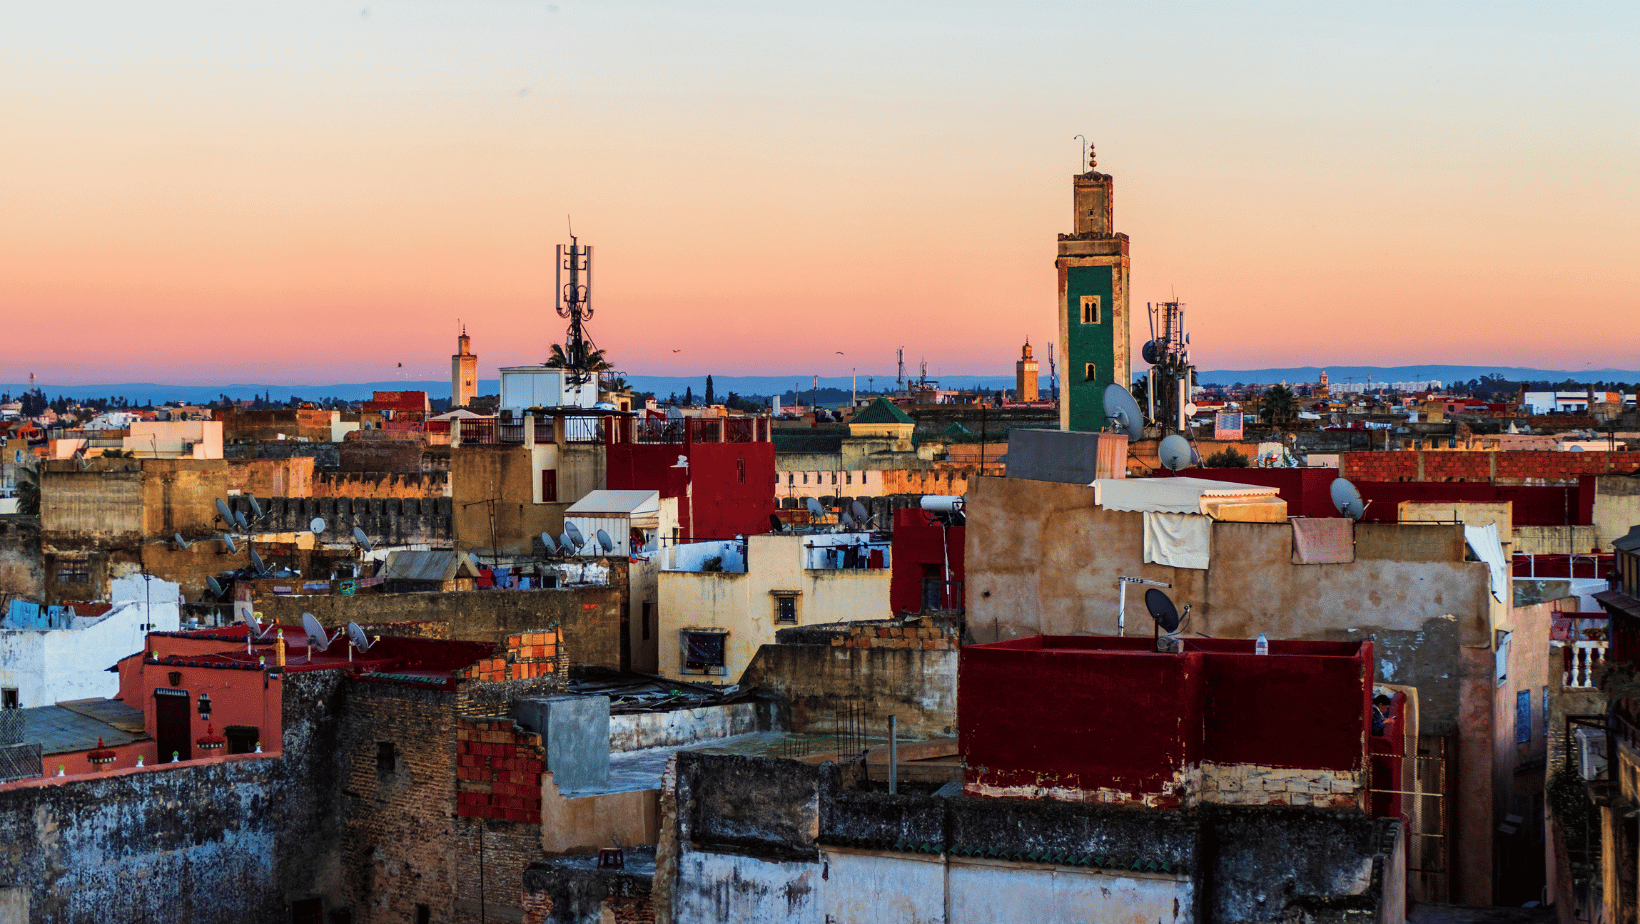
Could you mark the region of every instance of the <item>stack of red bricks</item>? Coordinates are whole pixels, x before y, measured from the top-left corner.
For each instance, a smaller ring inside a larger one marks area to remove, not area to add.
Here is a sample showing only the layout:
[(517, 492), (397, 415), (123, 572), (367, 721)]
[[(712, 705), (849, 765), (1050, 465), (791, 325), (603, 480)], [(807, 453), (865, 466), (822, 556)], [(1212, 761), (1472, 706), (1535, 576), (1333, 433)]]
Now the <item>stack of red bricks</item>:
[(1353, 452), (1341, 454), (1340, 476), (1363, 482), (1421, 481), (1426, 482), (1495, 482), (1501, 484), (1548, 484), (1575, 483), (1582, 474), (1628, 474), (1640, 469), (1640, 452), (1605, 452), (1416, 450), (1380, 452)]
[(538, 735), (520, 731), (510, 718), (460, 718), (457, 743), (458, 811), (459, 816), (541, 823), (541, 778), (545, 766)]
[(560, 673), (558, 632), (554, 630), (508, 636), (506, 655), (482, 660), (461, 672), (464, 678), (490, 682), (548, 677)]

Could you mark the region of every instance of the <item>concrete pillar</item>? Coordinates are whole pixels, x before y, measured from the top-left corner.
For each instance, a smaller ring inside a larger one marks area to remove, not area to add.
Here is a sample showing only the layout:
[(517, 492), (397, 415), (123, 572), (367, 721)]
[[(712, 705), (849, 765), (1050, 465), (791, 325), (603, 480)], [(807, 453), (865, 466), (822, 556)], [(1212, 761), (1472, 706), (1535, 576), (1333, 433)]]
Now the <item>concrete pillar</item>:
[(535, 443), (535, 416), (527, 411), (524, 416), (524, 425), (523, 442), (526, 447), (532, 447)]

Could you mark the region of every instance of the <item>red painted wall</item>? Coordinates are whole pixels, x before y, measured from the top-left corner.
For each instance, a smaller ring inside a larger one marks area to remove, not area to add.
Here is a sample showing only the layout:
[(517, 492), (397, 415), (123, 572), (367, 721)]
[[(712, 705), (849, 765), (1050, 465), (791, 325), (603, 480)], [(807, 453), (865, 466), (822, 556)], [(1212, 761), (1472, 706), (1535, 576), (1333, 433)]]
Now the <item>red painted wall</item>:
[[(1512, 502), (1513, 524), (1523, 526), (1550, 526), (1588, 524), (1592, 515), (1592, 477), (1590, 487), (1495, 485), (1486, 481), (1483, 474), (1482, 481), (1458, 482), (1430, 481), (1351, 481), (1369, 504), (1363, 519), (1368, 522), (1396, 522), (1398, 504), (1404, 501), (1423, 503), (1456, 502)], [(1291, 516), (1338, 517), (1330, 496), (1331, 484), (1340, 474), (1332, 469), (1249, 469), (1192, 469), (1185, 473), (1190, 476), (1279, 488)], [(1581, 494), (1589, 495), (1586, 504)]]
[[(695, 443), (691, 444), (649, 444), (617, 443), (606, 446), (606, 482), (609, 490), (656, 490), (664, 497), (677, 497), (682, 535), (703, 539), (725, 539), (740, 535), (762, 534), (769, 531), (769, 515), (775, 511), (775, 450), (772, 442)], [(694, 527), (691, 531), (689, 504), (686, 493), (692, 479)], [(690, 470), (672, 468), (681, 454), (690, 457)], [(745, 461), (743, 481), (740, 462)]]
[(1303, 769), (1360, 770), (1365, 766), (1373, 667), (1371, 643), (1271, 641), (1269, 656), (1254, 655), (1252, 640), (1191, 639), (1183, 655), (1156, 654), (1152, 638), (1041, 636), (1016, 641), (963, 647), (960, 656), (958, 686), (959, 742), (971, 781), (993, 786), (1047, 786), (1160, 794), (1176, 772), (1206, 760)]
[(892, 544), (891, 549), (890, 608), (893, 613), (922, 611), (924, 566), (931, 566), (943, 571), (947, 548), (952, 581), (965, 581), (964, 548), (965, 527), (951, 527), (948, 536), (942, 536), (943, 525), (919, 508), (907, 508), (894, 511)]

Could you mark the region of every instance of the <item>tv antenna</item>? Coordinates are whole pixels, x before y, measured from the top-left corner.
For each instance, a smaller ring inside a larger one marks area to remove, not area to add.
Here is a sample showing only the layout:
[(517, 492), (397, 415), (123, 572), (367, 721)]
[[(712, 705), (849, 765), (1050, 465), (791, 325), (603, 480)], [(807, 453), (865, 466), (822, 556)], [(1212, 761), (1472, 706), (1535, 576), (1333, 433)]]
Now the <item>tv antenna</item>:
[(1073, 136), (1073, 140), (1081, 140), (1081, 155), (1078, 161), (1078, 173), (1082, 172), (1080, 168), (1082, 163), (1088, 161), (1088, 151), (1089, 143), (1084, 135), (1078, 134)]
[(1117, 580), (1119, 585), (1118, 621), (1118, 637), (1123, 636), (1125, 632), (1125, 602), (1127, 587), (1131, 584), (1149, 586), (1155, 588), (1171, 588), (1172, 584), (1131, 576), (1119, 576)]
[(1353, 521), (1360, 521), (1368, 504), (1361, 496), (1359, 492), (1351, 482), (1343, 478), (1338, 478), (1333, 481), (1330, 490), (1331, 500), (1341, 515)]
[(1156, 625), (1156, 652), (1161, 653), (1182, 653), (1182, 645), (1179, 639), (1179, 628), (1190, 613), (1191, 605), (1187, 604), (1182, 613), (1177, 609), (1169, 597), (1160, 590), (1154, 588), (1146, 591), (1145, 598), (1146, 606)]
[(302, 615), (302, 624), (308, 637), (307, 662), (311, 663), (313, 650), (317, 650), (323, 652), (344, 634), (344, 630), (339, 630), (331, 636), (311, 613), (305, 612)]
[(1125, 432), (1130, 441), (1136, 441), (1143, 436), (1144, 419), (1136, 401), (1127, 389), (1116, 383), (1112, 383), (1106, 388), (1103, 400), (1105, 415), (1111, 426), (1118, 432)]

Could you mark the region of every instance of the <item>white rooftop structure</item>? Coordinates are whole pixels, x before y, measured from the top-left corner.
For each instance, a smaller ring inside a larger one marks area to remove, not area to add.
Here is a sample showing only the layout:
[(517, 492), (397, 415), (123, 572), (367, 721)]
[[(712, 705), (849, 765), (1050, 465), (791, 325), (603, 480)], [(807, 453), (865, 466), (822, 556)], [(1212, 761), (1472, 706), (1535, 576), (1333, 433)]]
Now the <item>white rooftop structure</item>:
[(1095, 490), (1095, 504), (1108, 510), (1123, 511), (1192, 514), (1207, 514), (1209, 504), (1232, 499), (1242, 502), (1279, 498), (1279, 490), (1272, 487), (1249, 485), (1191, 477), (1153, 477), (1130, 479), (1099, 479), (1091, 483)]

